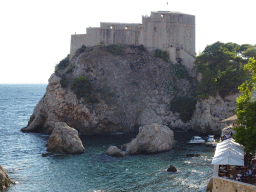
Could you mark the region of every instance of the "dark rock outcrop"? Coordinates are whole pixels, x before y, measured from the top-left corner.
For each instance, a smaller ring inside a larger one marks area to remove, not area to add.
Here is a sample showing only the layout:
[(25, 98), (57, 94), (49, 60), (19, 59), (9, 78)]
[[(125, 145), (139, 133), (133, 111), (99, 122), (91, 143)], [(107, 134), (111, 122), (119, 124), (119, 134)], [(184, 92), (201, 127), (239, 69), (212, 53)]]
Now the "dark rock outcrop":
[(169, 165), (171, 166), (167, 169), (167, 171), (172, 172), (177, 172), (176, 166), (175, 168), (173, 165)]
[(47, 151), (54, 153), (59, 153), (78, 154), (83, 153), (85, 150), (81, 141), (78, 135), (78, 131), (73, 128), (69, 127), (66, 123), (57, 122), (56, 124), (55, 122), (55, 127), (51, 135), (47, 144)]
[(2, 190), (8, 187), (13, 184), (15, 183), (10, 179), (6, 173), (5, 169), (0, 165), (0, 190)]

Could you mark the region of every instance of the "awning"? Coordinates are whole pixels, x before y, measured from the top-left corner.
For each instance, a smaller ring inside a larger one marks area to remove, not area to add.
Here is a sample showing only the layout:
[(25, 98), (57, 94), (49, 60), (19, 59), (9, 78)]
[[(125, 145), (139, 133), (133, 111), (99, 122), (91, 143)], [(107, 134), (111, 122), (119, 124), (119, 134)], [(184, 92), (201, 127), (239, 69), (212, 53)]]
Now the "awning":
[(233, 158), (227, 156), (227, 157), (214, 158), (212, 161), (212, 164), (225, 165), (233, 165), (240, 166), (244, 166), (244, 162), (243, 158), (241, 161), (241, 159)]
[(244, 165), (244, 153), (243, 146), (235, 142), (233, 138), (231, 138), (217, 144), (215, 153), (214, 157), (212, 161), (212, 164), (229, 165), (245, 166)]
[(233, 116), (232, 116), (228, 118), (221, 121), (222, 122), (232, 121), (236, 121), (237, 120), (237, 116), (235, 115)]

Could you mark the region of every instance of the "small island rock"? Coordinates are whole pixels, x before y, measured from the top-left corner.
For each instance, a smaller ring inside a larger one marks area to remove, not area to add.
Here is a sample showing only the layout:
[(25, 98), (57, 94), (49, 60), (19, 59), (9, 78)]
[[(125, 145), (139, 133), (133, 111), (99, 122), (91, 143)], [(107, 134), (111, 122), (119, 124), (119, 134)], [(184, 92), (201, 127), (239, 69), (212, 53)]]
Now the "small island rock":
[(5, 169), (0, 165), (0, 190), (2, 190), (11, 185), (12, 184), (14, 184), (13, 180), (12, 182), (11, 180), (6, 173)]
[(152, 153), (164, 151), (172, 149), (172, 148), (175, 143), (173, 131), (168, 127), (163, 125), (161, 125), (154, 123), (155, 124), (143, 126), (139, 128), (139, 133), (136, 137), (136, 138), (126, 145), (126, 151), (128, 154), (145, 153)]
[(167, 171), (172, 172), (177, 172), (177, 170), (173, 165), (169, 165), (171, 166), (167, 169)]
[(78, 131), (73, 128), (69, 127), (66, 123), (62, 122), (56, 122), (55, 125), (55, 127), (51, 135), (47, 144), (47, 151), (55, 153), (60, 153), (77, 154), (84, 153), (85, 150), (81, 140), (80, 139), (78, 135)]
[(127, 154), (123, 151), (119, 149), (115, 146), (110, 146), (106, 152), (107, 155), (112, 156), (121, 156), (122, 157), (126, 155)]

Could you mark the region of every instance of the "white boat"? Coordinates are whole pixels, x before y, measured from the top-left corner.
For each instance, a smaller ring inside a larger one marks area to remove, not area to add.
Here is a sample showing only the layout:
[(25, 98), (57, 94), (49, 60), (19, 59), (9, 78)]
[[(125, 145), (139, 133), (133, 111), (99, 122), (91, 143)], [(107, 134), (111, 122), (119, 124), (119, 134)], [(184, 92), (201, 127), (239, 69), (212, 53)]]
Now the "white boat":
[(205, 145), (209, 145), (215, 147), (216, 147), (217, 142), (215, 141), (214, 136), (215, 135), (209, 135), (207, 140), (205, 144)]
[(195, 136), (187, 143), (192, 144), (200, 144), (205, 143), (205, 139), (204, 141), (201, 137), (197, 136)]
[(206, 142), (215, 142), (214, 135), (208, 135), (208, 138)]

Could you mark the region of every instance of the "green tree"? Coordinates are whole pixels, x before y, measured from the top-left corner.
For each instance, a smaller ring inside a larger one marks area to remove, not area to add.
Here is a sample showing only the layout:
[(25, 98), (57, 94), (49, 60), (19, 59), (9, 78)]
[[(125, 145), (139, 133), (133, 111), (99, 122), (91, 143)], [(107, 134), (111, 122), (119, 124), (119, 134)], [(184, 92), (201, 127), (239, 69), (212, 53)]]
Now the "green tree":
[(247, 57), (252, 57), (256, 58), (256, 47), (253, 47), (249, 48), (243, 52), (243, 55)]
[(245, 147), (244, 151), (248, 154), (255, 154), (256, 146), (256, 100), (255, 98), (256, 88), (255, 84), (256, 80), (256, 62), (254, 58), (250, 58), (248, 64), (245, 65), (244, 69), (249, 71), (251, 74), (251, 78), (249, 79), (239, 87), (239, 91), (243, 93), (242, 94), (241, 96), (237, 98), (236, 103), (237, 101), (237, 108), (236, 112), (237, 114), (238, 122), (241, 126), (235, 128), (236, 134), (234, 135), (235, 141), (241, 144)]
[(205, 98), (210, 95), (215, 95), (218, 91), (222, 97), (228, 94), (237, 89), (238, 86), (244, 81), (243, 74), (243, 68), (244, 62), (242, 57), (238, 56), (241, 46), (235, 43), (223, 43), (219, 41), (211, 45), (208, 45), (202, 53), (196, 58), (195, 63), (197, 67), (197, 72), (202, 73), (202, 79), (200, 83), (197, 87), (197, 96)]
[(241, 53), (248, 49), (249, 48), (253, 47), (253, 45), (249, 44), (242, 44), (238, 50), (239, 53)]

